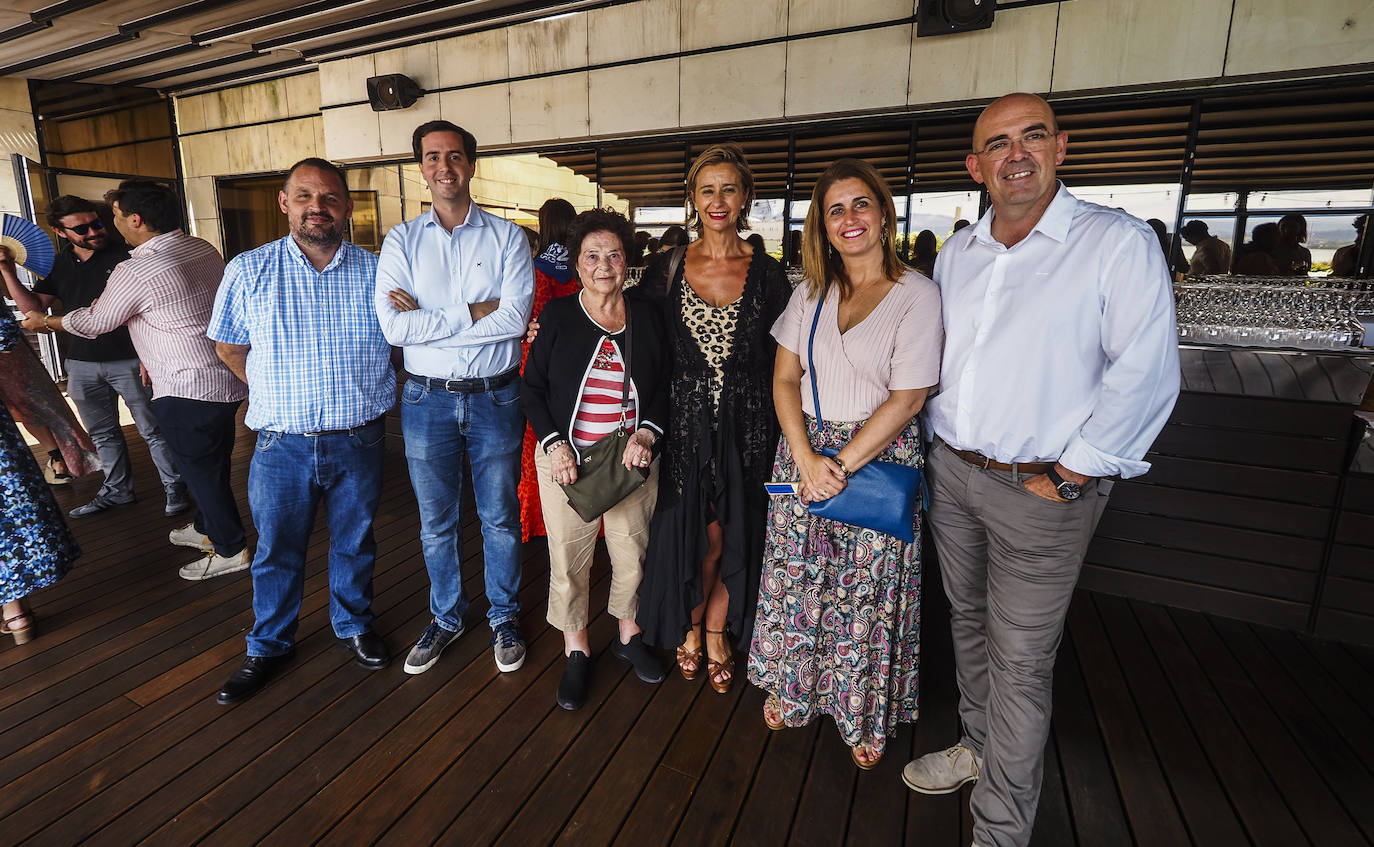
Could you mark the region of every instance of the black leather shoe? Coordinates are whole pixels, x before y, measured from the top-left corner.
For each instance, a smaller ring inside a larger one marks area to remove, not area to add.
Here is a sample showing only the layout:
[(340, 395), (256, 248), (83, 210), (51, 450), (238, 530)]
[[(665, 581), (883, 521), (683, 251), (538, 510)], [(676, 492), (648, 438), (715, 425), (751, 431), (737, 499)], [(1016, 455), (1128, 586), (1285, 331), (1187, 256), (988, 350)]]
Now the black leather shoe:
[(294, 656), (294, 649), (285, 654), (271, 657), (247, 657), (243, 663), (231, 676), (217, 696), (217, 702), (222, 705), (229, 705), (243, 701), (254, 695), (270, 681)]
[(557, 690), (556, 699), (558, 705), (565, 710), (577, 710), (585, 704), (589, 678), (593, 661), (582, 651), (573, 651), (566, 659), (565, 669)]
[(388, 666), (391, 659), (389, 651), (381, 637), (369, 630), (355, 636), (339, 639), (340, 644), (353, 655), (357, 664), (369, 670), (380, 670)]

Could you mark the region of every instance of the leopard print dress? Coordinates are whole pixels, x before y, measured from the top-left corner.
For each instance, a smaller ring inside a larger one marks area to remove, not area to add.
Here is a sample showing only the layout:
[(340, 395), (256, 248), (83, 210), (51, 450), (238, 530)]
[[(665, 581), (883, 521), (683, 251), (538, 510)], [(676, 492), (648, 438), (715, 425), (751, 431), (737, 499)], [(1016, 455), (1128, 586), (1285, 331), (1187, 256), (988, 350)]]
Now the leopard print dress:
[(704, 301), (684, 279), (681, 313), (682, 319), (704, 356), (711, 373), (710, 387), (713, 406), (713, 417), (718, 415), (725, 364), (732, 351), (742, 296), (724, 307), (716, 307)]

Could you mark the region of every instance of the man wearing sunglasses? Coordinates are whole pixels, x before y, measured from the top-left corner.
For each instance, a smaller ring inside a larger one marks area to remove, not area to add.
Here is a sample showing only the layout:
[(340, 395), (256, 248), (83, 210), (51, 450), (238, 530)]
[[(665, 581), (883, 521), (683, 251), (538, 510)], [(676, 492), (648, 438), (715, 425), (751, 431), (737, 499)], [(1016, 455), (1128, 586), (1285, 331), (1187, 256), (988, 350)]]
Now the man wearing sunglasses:
[[(191, 502), (167, 444), (158, 428), (151, 404), (152, 396), (127, 328), (122, 326), (91, 339), (71, 336), (65, 361), (69, 393), (96, 447), (106, 479), (93, 500), (70, 511), (71, 517), (80, 518), (135, 501), (134, 482), (127, 445), (119, 421), (118, 398), (122, 397), (159, 473), (166, 497), (165, 514), (170, 517), (189, 511)], [(47, 222), (67, 249), (61, 250), (50, 273), (30, 291), (18, 282), (11, 263), (0, 259), (0, 273), (22, 312), (45, 312), (56, 299), (69, 311), (90, 306), (104, 291), (112, 270), (131, 255), (125, 242), (104, 225), (93, 202), (77, 196), (64, 195), (53, 200), (46, 213)]]

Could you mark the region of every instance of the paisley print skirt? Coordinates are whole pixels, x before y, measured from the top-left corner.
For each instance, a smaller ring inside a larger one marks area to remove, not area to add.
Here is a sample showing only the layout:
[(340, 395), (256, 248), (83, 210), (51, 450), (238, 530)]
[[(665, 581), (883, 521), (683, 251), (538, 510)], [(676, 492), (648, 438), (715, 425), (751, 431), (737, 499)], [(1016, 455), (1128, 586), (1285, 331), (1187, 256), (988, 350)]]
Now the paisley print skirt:
[[(811, 515), (796, 497), (778, 497), (771, 500), (755, 628), (748, 661), (748, 678), (753, 684), (779, 697), (787, 726), (805, 726), (818, 715), (831, 715), (847, 745), (870, 743), (879, 754), (898, 723), (915, 721), (918, 714), (920, 591), (919, 509), (916, 517), (917, 543), (907, 544), (890, 536)], [(918, 424), (914, 421), (876, 458), (920, 468), (925, 463)], [(826, 422), (820, 429), (808, 415), (808, 432), (813, 449), (843, 446), (863, 422)], [(793, 481), (800, 477), (785, 437), (779, 443), (772, 478)]]

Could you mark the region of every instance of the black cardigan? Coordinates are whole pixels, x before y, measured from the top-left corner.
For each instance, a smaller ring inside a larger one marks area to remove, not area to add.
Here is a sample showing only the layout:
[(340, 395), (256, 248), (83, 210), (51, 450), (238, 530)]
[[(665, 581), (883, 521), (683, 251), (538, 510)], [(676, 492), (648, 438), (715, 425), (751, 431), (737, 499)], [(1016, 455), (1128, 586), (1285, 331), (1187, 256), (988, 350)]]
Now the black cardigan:
[[(560, 438), (570, 441), (569, 433), (580, 399), (583, 380), (604, 338), (609, 337), (622, 349), (624, 345), (624, 331), (608, 334), (587, 315), (577, 293), (549, 301), (538, 317), (540, 330), (531, 347), (523, 375), (522, 408), (541, 447)], [(670, 364), (668, 345), (660, 310), (654, 304), (627, 298), (626, 306), (633, 329), (633, 348), (630, 352), (631, 379), (637, 395), (639, 426), (649, 428), (659, 439), (654, 446), (656, 453), (666, 429)]]

